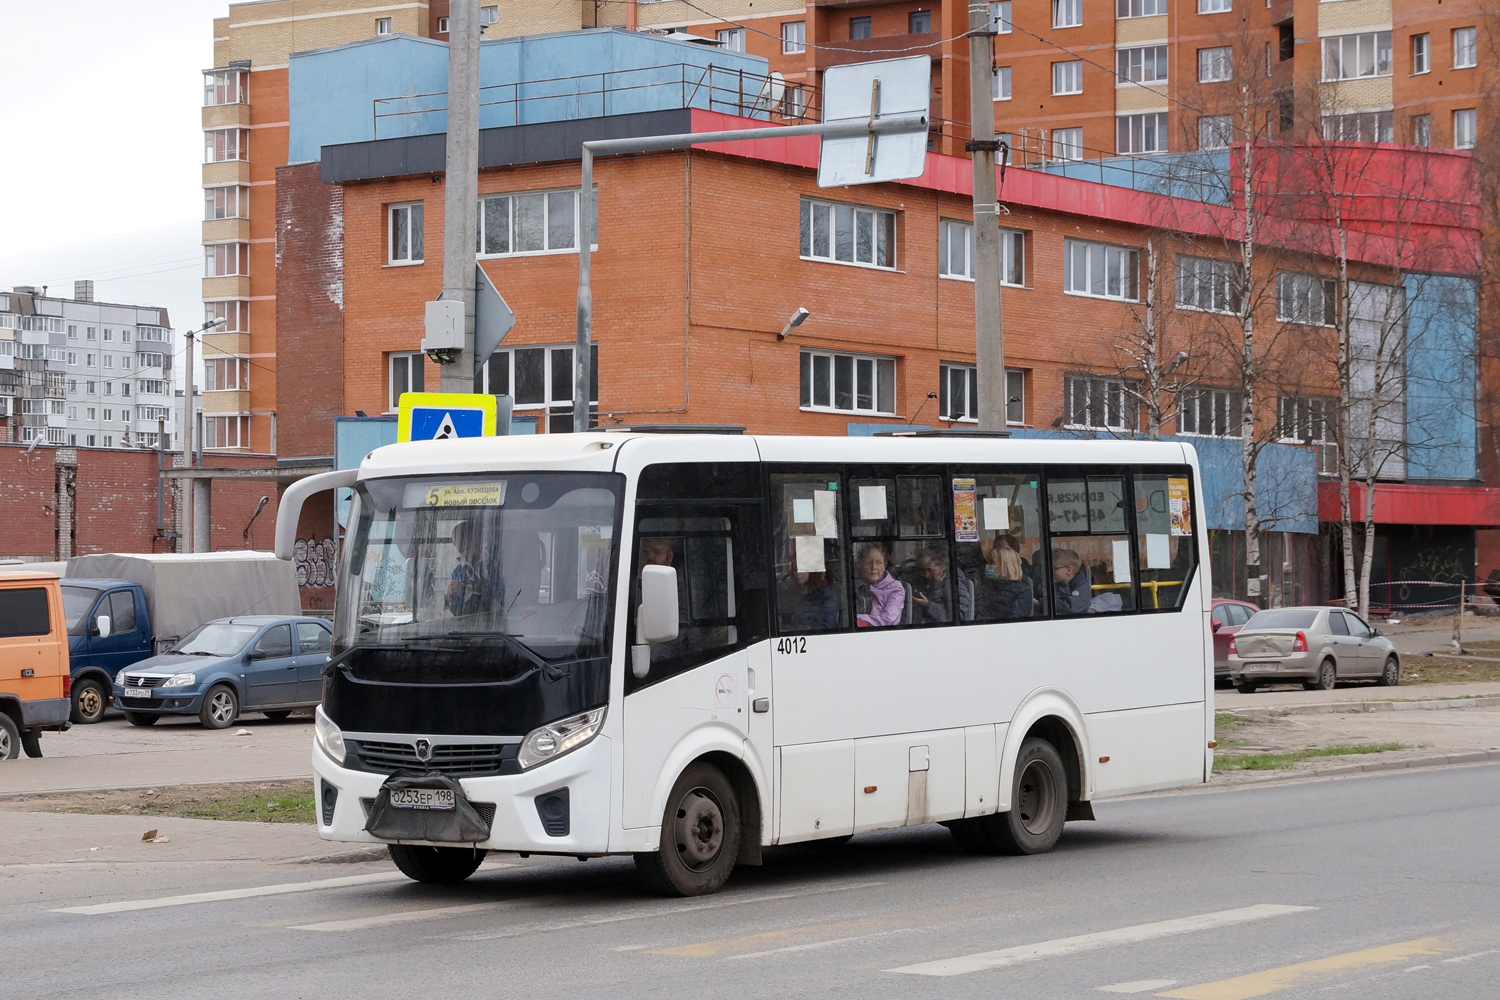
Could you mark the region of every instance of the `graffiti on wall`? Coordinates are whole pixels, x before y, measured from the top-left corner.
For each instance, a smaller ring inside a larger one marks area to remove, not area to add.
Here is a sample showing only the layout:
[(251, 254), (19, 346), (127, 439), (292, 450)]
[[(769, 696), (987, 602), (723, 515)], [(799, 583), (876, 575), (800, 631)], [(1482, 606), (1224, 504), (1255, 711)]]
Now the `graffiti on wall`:
[(293, 560), (299, 587), (317, 588), (334, 586), (336, 566), (336, 548), (334, 540), (328, 536), (320, 541), (315, 538), (296, 539)]
[(1427, 580), (1442, 583), (1456, 583), (1469, 577), (1465, 569), (1465, 554), (1454, 546), (1441, 546), (1422, 549), (1399, 574), (1402, 580)]

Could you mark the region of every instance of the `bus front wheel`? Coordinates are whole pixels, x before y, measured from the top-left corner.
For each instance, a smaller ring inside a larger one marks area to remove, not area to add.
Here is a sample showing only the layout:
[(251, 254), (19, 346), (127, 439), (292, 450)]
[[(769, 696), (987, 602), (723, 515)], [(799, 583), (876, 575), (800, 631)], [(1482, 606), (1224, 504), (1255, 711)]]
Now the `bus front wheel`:
[(424, 846), (391, 844), (388, 848), (391, 858), (402, 873), (415, 881), (439, 884), (451, 884), (461, 882), (469, 877), (479, 866), (486, 854), (484, 850), (469, 848)]
[(1022, 855), (1046, 853), (1053, 848), (1061, 834), (1067, 812), (1068, 780), (1061, 756), (1051, 742), (1031, 736), (1023, 742), (1015, 764), (1010, 811), (954, 821), (948, 825), (960, 847), (972, 853)]
[(701, 762), (693, 764), (681, 775), (671, 791), (663, 817), (659, 851), (635, 854), (635, 864), (648, 889), (662, 896), (693, 896), (714, 893), (726, 883), (738, 855), (741, 829), (739, 804), (729, 779), (715, 766)]

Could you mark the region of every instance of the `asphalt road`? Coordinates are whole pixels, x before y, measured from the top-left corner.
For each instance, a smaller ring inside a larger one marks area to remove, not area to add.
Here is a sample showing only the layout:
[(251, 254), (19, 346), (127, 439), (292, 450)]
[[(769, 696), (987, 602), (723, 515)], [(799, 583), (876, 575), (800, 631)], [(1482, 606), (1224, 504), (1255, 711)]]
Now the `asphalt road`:
[[(738, 870), (722, 894), (686, 901), (644, 896), (629, 861), (496, 857), (461, 887), (433, 888), (403, 881), (386, 863), (216, 863), (199, 860), (42, 862), (31, 844), (24, 864), (0, 864), (1, 997), (394, 997), (887, 997), (1064, 998), (1129, 993), (1215, 1000), (1244, 997), (1500, 997), (1500, 766), (1488, 765), (1146, 798), (1099, 806), (1099, 822), (1070, 825), (1057, 852), (1038, 858), (978, 858), (960, 854), (940, 827), (859, 836), (845, 847), (772, 849), (763, 867)], [(261, 893), (187, 902), (181, 895), (227, 890)], [(56, 912), (78, 906), (115, 912)]]

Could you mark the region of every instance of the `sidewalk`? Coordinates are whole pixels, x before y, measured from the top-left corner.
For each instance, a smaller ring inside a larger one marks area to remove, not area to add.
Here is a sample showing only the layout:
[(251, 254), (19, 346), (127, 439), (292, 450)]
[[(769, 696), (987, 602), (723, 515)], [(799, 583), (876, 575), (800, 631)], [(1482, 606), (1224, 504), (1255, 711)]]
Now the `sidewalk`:
[(1337, 688), (1332, 691), (1310, 691), (1286, 687), (1270, 690), (1263, 689), (1252, 694), (1243, 694), (1233, 689), (1215, 690), (1214, 697), (1216, 710), (1239, 711), (1243, 709), (1282, 709), (1295, 706), (1344, 705), (1351, 711), (1356, 711), (1355, 703), (1417, 703), (1461, 699), (1471, 700), (1500, 697), (1500, 682), (1457, 684), (1419, 684), (1384, 687), (1366, 684)]

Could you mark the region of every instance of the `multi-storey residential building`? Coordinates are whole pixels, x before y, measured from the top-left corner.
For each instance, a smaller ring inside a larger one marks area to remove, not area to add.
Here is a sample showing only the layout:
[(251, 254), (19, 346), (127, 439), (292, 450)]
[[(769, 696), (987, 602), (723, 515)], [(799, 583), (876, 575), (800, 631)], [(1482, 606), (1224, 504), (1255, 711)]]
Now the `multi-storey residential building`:
[(44, 288), (22, 286), (0, 296), (0, 400), (0, 409), (12, 414), (13, 439), (26, 443), (40, 439), (46, 445), (107, 448), (156, 448), (159, 440), (158, 421), (166, 420), (169, 447), (176, 426), (170, 409), (173, 345), (167, 310), (155, 307), (94, 302), (93, 281), (77, 281), (72, 299), (46, 295)]

